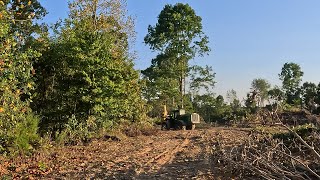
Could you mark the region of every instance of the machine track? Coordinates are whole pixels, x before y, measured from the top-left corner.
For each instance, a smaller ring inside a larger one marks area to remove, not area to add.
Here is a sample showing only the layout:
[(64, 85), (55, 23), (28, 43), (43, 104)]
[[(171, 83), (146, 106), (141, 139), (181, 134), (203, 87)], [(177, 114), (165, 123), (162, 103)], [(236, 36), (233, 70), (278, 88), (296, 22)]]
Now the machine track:
[[(214, 163), (210, 159), (213, 145), (219, 140), (224, 139), (231, 142), (236, 141), (247, 134), (238, 130), (215, 128), (211, 128), (189, 131), (160, 131), (159, 134), (152, 136), (142, 136), (134, 138), (130, 138), (120, 141), (114, 141), (96, 140), (85, 146), (80, 146), (58, 147), (47, 153), (43, 153), (30, 158), (13, 162), (0, 162), (0, 169), (8, 169), (9, 163), (14, 163), (18, 168), (13, 172), (8, 172), (14, 175), (13, 178), (20, 179), (20, 178), (43, 179), (214, 179)], [(2, 170), (0, 176), (6, 172)]]

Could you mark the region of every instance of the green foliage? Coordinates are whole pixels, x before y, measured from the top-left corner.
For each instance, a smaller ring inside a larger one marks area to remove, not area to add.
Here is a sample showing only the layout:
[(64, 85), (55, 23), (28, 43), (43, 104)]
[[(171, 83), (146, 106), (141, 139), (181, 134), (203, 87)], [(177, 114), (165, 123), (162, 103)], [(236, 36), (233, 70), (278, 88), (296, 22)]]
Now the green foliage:
[(273, 88), (268, 91), (268, 93), (269, 99), (275, 101), (280, 101), (284, 100), (284, 93), (280, 88), (276, 87)]
[(187, 4), (178, 3), (174, 5), (166, 5), (159, 15), (157, 24), (154, 26), (149, 26), (148, 33), (144, 39), (146, 44), (150, 46), (151, 49), (159, 52), (156, 58), (153, 59), (151, 66), (142, 72), (144, 79), (146, 82), (145, 97), (150, 101), (157, 99), (167, 104), (171, 102), (170, 106), (176, 106), (175, 103), (181, 101), (180, 106), (184, 106), (184, 99), (186, 79), (189, 75), (192, 81), (191, 83), (191, 89), (196, 90), (202, 87), (207, 88), (215, 83), (213, 82), (214, 74), (211, 67), (190, 66), (189, 61), (197, 55), (202, 56), (211, 50), (207, 45), (209, 41), (207, 36), (204, 35), (202, 28), (201, 17), (196, 15), (195, 11)]
[(257, 101), (259, 107), (264, 105), (265, 100), (268, 98), (268, 91), (270, 88), (270, 84), (267, 80), (259, 78), (260, 79), (254, 79), (252, 82), (251, 86), (253, 90), (257, 92), (257, 96), (259, 97), (258, 103)]
[(166, 5), (162, 11), (160, 12), (156, 26), (148, 26), (148, 33), (145, 39), (146, 44), (150, 45), (151, 49), (160, 51), (166, 55), (169, 51), (175, 54), (180, 53), (180, 56), (188, 60), (196, 55), (194, 54), (198, 52), (201, 54), (208, 52), (210, 50), (208, 46), (208, 37), (203, 34), (202, 29), (201, 17), (196, 15), (194, 10), (187, 4), (178, 3), (174, 5)]
[(122, 122), (119, 127), (124, 134), (129, 137), (134, 137), (142, 135), (148, 136), (152, 135), (156, 135), (158, 133), (158, 129), (154, 127), (154, 125), (152, 121), (140, 121), (138, 122), (133, 123), (131, 122)]
[(38, 165), (39, 170), (40, 170), (44, 172), (48, 169), (48, 166), (43, 162), (39, 162)]
[(227, 98), (229, 99), (231, 110), (232, 108), (232, 112), (229, 118), (235, 122), (240, 122), (245, 118), (247, 118), (248, 110), (244, 107), (242, 107), (241, 103), (237, 96), (236, 91), (232, 89), (232, 90), (227, 92)]
[(25, 115), (18, 118), (14, 116), (17, 116), (15, 115), (11, 115), (12, 119), (7, 122), (1, 122), (0, 127), (1, 125), (0, 136), (0, 153), (9, 153), (13, 155), (17, 153), (27, 153), (33, 150), (35, 146), (38, 146), (39, 138), (38, 133), (37, 135), (38, 125), (38, 117), (36, 117), (32, 115)]
[[(36, 51), (31, 47), (25, 48), (29, 42), (27, 34), (20, 38), (20, 30), (23, 28), (16, 29), (17, 25), (15, 23), (20, 21), (20, 25), (31, 24), (33, 18), (23, 19), (19, 16), (18, 18), (16, 13), (22, 13), (21, 16), (25, 15), (34, 10), (35, 16), (39, 13), (35, 10), (41, 7), (40, 6), (36, 7), (29, 5), (25, 7), (21, 5), (15, 9), (17, 12), (9, 12), (14, 5), (19, 2), (13, 1), (5, 1), (5, 5), (0, 5), (0, 12), (1, 16), (0, 21), (0, 84), (0, 153), (11, 153), (11, 154), (28, 152), (33, 149), (34, 145), (37, 145), (39, 138), (37, 134), (39, 118), (32, 113), (29, 105), (32, 97), (31, 91), (34, 86), (31, 73), (33, 69), (32, 64), (32, 60), (42, 55)], [(30, 36), (33, 30), (29, 28)], [(25, 8), (30, 10), (25, 11)]]
[(279, 75), (281, 82), (282, 80), (282, 85), (286, 95), (286, 102), (289, 104), (293, 104), (297, 105), (301, 104), (300, 93), (300, 89), (299, 89), (301, 81), (302, 81), (302, 77), (304, 73), (302, 72), (301, 68), (298, 64), (294, 63), (285, 63), (280, 74)]
[(156, 59), (152, 60), (152, 65), (147, 69), (142, 71), (143, 77), (146, 84), (143, 93), (145, 98), (149, 101), (160, 101), (164, 103), (166, 102), (169, 106), (176, 106), (176, 102), (179, 102), (181, 99), (180, 94), (179, 83), (179, 70), (177, 66), (173, 62), (173, 58), (163, 55), (157, 55)]
[(56, 136), (55, 138), (57, 143), (61, 145), (75, 145), (81, 143), (85, 143), (89, 141), (93, 136), (93, 131), (90, 131), (90, 122), (79, 122), (74, 116), (69, 119), (69, 120), (64, 126), (63, 130), (60, 133), (56, 132)]
[(223, 96), (219, 96), (215, 97), (214, 94), (209, 93), (211, 94), (196, 95), (194, 98), (193, 103), (194, 110), (198, 113), (199, 113), (202, 118), (207, 122), (213, 122), (224, 123), (228, 122), (231, 112), (231, 108), (224, 101)]
[(193, 106), (196, 112), (200, 114), (200, 115), (206, 122), (210, 122), (214, 121), (213, 112), (213, 111), (215, 108), (216, 102), (216, 98), (215, 100), (214, 94), (204, 94), (202, 95), (196, 95), (193, 100)]
[(213, 71), (212, 67), (208, 66), (203, 67), (196, 65), (189, 68), (191, 69), (189, 73), (190, 79), (190, 90), (193, 92), (198, 94), (200, 92), (198, 91), (204, 90), (207, 92), (209, 92), (212, 87), (214, 87), (215, 83), (214, 78), (215, 78), (215, 74)]
[(255, 114), (258, 111), (259, 107), (257, 105), (257, 92), (255, 91), (253, 91), (249, 93), (248, 92), (247, 97), (245, 101), (245, 105), (247, 109), (248, 109), (251, 114)]
[(313, 83), (309, 82), (304, 82), (301, 88), (302, 93), (302, 97), (304, 105), (307, 109), (311, 111), (315, 109), (314, 105), (316, 101), (317, 95), (317, 85)]
[[(88, 1), (78, 0), (70, 4), (70, 12), (69, 17), (54, 37), (46, 54), (38, 64), (39, 71), (38, 78), (39, 85), (37, 91), (37, 102), (35, 106), (43, 116), (40, 126), (43, 131), (55, 131), (65, 129), (68, 136), (73, 132), (77, 134), (85, 133), (99, 130), (109, 124), (117, 123), (122, 119), (134, 121), (140, 118), (144, 110), (144, 103), (141, 97), (139, 74), (133, 67), (133, 63), (129, 55), (128, 39), (129, 33), (126, 28), (129, 19), (124, 19), (117, 14), (125, 11), (115, 0), (108, 4), (109, 1)], [(86, 130), (88, 121), (91, 121), (95, 128)], [(71, 128), (69, 122), (72, 118), (72, 124), (76, 124), (80, 129)]]
[(43, 18), (47, 13), (44, 7), (43, 8), (38, 0), (9, 0), (8, 2), (7, 0), (8, 6), (8, 11), (10, 11), (11, 17), (13, 22), (11, 25), (11, 30), (16, 33), (14, 35), (18, 38), (21, 43), (22, 41), (24, 45), (31, 45), (30, 41), (36, 37), (30, 35), (34, 34), (32, 33), (37, 33), (41, 32), (41, 25), (35, 23), (35, 21)]

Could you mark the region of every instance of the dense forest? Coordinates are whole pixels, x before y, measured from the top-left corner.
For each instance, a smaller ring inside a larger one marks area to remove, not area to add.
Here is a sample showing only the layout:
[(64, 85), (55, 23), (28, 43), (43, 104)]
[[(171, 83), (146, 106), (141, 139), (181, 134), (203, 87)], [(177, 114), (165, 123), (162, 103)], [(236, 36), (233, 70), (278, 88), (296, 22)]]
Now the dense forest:
[[(320, 114), (320, 85), (312, 82), (302, 82), (303, 72), (299, 64), (288, 62), (279, 68), (279, 78), (283, 84), (278, 86), (270, 84), (267, 79), (258, 78), (252, 80), (251, 87), (244, 99), (239, 99), (235, 90), (228, 91), (226, 97), (214, 93), (215, 74), (211, 66), (192, 65), (189, 61), (199, 56), (206, 56), (212, 50), (209, 46), (209, 37), (203, 32), (202, 19), (188, 4), (179, 3), (165, 6), (158, 16), (157, 23), (149, 26), (143, 42), (157, 55), (152, 59), (149, 67), (143, 70), (134, 69), (135, 56), (130, 48), (135, 38), (134, 18), (127, 14), (126, 2), (121, 0), (75, 0), (69, 3), (69, 14), (67, 18), (50, 25), (40, 21), (48, 13), (39, 0), (0, 0), (0, 150), (0, 154), (6, 156), (29, 155), (44, 147), (48, 143), (56, 145), (75, 145), (88, 142), (93, 138), (123, 134), (130, 136), (155, 133), (162, 116), (164, 104), (170, 110), (184, 108), (188, 112), (196, 112), (200, 114), (203, 123), (218, 126), (250, 127), (250, 124), (273, 125), (280, 123), (287, 112), (303, 112), (314, 115)], [(300, 127), (299, 132), (308, 133), (310, 129), (317, 129), (311, 124)], [(300, 141), (301, 136), (284, 124)], [(310, 169), (311, 177), (316, 177), (317, 172)], [(302, 144), (309, 144), (302, 139)], [(294, 125), (300, 125), (296, 120)]]

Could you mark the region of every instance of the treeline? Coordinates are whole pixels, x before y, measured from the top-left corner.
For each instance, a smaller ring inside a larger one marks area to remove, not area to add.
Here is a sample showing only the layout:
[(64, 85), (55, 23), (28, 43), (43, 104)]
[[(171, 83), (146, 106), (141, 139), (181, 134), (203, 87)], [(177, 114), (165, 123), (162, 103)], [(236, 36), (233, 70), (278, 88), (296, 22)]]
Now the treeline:
[[(282, 82), (281, 87), (273, 87), (264, 79), (253, 79), (251, 91), (244, 101), (244, 105), (240, 106), (236, 109), (245, 111), (245, 123), (240, 116), (234, 116), (224, 122), (228, 123), (233, 122), (237, 125), (251, 127), (248, 135), (243, 142), (228, 147), (229, 142), (223, 142), (223, 137), (218, 137), (218, 145), (213, 148), (212, 161), (217, 168), (217, 172), (223, 174), (224, 177), (238, 177), (241, 179), (257, 178), (272, 179), (319, 179), (319, 142), (319, 134), (320, 130), (319, 116), (314, 114), (319, 114), (320, 92), (320, 86), (310, 82), (306, 82), (302, 83), (303, 72), (298, 64), (294, 63), (284, 63), (279, 77)], [(232, 114), (239, 115), (236, 111), (225, 111), (225, 115)]]
[(289, 62), (284, 64), (279, 74), (279, 78), (282, 82), (282, 86), (272, 86), (266, 79), (260, 78), (255, 79), (252, 81), (250, 90), (247, 94), (246, 98), (242, 100), (239, 99), (235, 90), (231, 90), (227, 92), (226, 101), (221, 95), (217, 96), (211, 92), (196, 96), (193, 100), (195, 110), (198, 111), (207, 122), (213, 122), (222, 124), (241, 123), (244, 121), (248, 121), (251, 117), (264, 111), (276, 113), (282, 111), (297, 111), (306, 110), (314, 114), (320, 114), (320, 82), (318, 85), (312, 82), (302, 82), (302, 78), (304, 74), (299, 64)]
[(128, 123), (141, 121), (146, 113), (145, 102), (142, 97), (139, 72), (133, 68), (133, 57), (129, 52), (129, 43), (134, 35), (134, 26), (133, 19), (126, 14), (125, 2), (116, 0), (75, 0), (69, 4), (69, 16), (62, 21), (58, 22), (51, 27), (44, 23), (38, 23), (48, 13), (38, 0), (1, 0), (0, 5), (0, 148), (0, 153), (28, 152), (39, 145), (41, 137), (48, 137), (55, 140), (59, 139), (64, 142), (80, 140), (85, 140), (97, 133), (115, 128), (123, 121)]
[(0, 154), (13, 154), (31, 151), (41, 145), (41, 141), (48, 139), (63, 144), (74, 144), (88, 141), (96, 136), (100, 136), (112, 132), (139, 134), (135, 132), (140, 128), (145, 129), (152, 126), (154, 118), (159, 118), (164, 104), (168, 105), (169, 109), (183, 107), (191, 111), (193, 110), (192, 98), (201, 91), (210, 89), (214, 84), (214, 74), (211, 67), (192, 66), (189, 61), (195, 57), (205, 55), (211, 50), (208, 46), (208, 38), (202, 30), (202, 20), (188, 4), (166, 5), (158, 17), (158, 23), (154, 26), (149, 26), (145, 42), (151, 49), (159, 53), (157, 57), (153, 59), (150, 67), (140, 72), (134, 69), (134, 55), (130, 53), (130, 43), (135, 39), (134, 20), (127, 13), (125, 0), (75, 0), (69, 3), (69, 14), (67, 18), (52, 25), (41, 23), (43, 17), (48, 13), (38, 0), (0, 0), (0, 136)]

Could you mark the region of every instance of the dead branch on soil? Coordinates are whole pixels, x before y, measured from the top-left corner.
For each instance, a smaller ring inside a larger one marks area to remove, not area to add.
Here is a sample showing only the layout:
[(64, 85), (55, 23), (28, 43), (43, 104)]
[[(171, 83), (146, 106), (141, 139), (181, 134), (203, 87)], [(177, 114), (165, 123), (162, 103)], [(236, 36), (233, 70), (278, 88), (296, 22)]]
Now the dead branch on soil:
[[(320, 160), (320, 154), (316, 151), (314, 147), (310, 146), (303, 138), (290, 128), (287, 125), (283, 124), (279, 117), (277, 115), (277, 118), (281, 126), (282, 125), (284, 127), (291, 133), (304, 145), (313, 153), (318, 160)], [(320, 177), (319, 178), (320, 180)]]
[[(265, 134), (264, 133), (252, 131), (248, 138), (243, 144), (233, 147), (229, 146), (225, 146), (223, 142), (218, 142), (214, 150), (213, 157), (217, 171), (225, 176), (229, 175), (247, 179), (260, 177), (266, 179), (320, 179), (320, 158), (319, 154), (320, 146), (320, 136), (319, 131), (313, 132), (306, 137), (301, 137), (298, 133), (281, 122), (280, 118), (277, 116), (278, 124), (286, 128), (290, 132), (278, 137), (270, 134)], [(289, 136), (291, 132), (293, 136)]]

